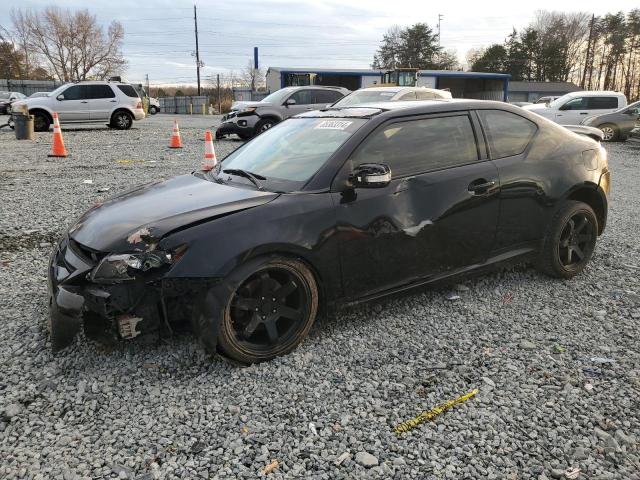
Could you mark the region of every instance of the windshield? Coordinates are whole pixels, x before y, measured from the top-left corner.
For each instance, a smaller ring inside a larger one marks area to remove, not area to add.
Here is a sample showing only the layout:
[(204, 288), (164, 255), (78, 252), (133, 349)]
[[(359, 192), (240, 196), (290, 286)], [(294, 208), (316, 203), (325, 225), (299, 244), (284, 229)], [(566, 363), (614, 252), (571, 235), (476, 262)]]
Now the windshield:
[(57, 97), (63, 90), (67, 88), (70, 84), (65, 84), (61, 86), (49, 93), (48, 92), (48, 96), (53, 97)]
[(341, 106), (340, 107), (373, 102), (386, 102), (391, 101), (394, 96), (399, 92), (395, 91), (373, 90), (359, 90), (346, 96), (334, 104), (335, 107)]
[[(266, 178), (265, 184), (268, 189), (283, 190), (298, 190), (318, 171), (337, 149), (368, 120), (349, 118), (292, 118), (281, 123), (264, 132), (225, 158), (221, 165), (221, 170), (234, 169), (241, 169)], [(220, 174), (224, 179), (224, 172)]]
[(618, 112), (630, 111), (635, 110), (640, 110), (640, 101), (637, 101), (619, 109)]
[(295, 87), (287, 87), (289, 88), (284, 88), (277, 91), (269, 95), (260, 101), (265, 102), (279, 103), (284, 102), (285, 98), (295, 90)]
[(569, 94), (566, 94), (549, 103), (548, 106), (554, 108), (560, 107), (562, 105), (572, 98), (574, 97)]
[(0, 98), (3, 99), (9, 98), (10, 94), (9, 92), (0, 92)]

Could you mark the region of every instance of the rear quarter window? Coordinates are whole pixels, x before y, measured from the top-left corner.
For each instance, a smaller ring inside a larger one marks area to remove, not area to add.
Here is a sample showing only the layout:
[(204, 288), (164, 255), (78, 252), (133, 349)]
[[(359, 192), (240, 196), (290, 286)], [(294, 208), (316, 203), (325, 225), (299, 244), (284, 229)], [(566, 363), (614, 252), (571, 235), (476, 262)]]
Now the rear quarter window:
[(588, 97), (588, 109), (618, 109), (618, 97), (610, 96), (604, 96), (600, 97)]
[(126, 96), (134, 98), (139, 97), (138, 94), (134, 88), (130, 85), (117, 85), (118, 89), (122, 91)]
[(488, 138), (492, 158), (500, 158), (517, 155), (521, 154), (526, 148), (533, 137), (537, 130), (537, 125), (531, 121), (513, 113), (499, 110), (482, 110), (478, 112)]

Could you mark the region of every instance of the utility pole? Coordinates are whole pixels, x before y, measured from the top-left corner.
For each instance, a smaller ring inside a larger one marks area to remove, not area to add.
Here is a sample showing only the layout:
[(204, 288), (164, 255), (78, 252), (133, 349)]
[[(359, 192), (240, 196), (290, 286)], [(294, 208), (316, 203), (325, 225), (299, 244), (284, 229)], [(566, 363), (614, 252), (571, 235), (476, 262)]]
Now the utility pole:
[(440, 48), (441, 44), (441, 20), (445, 17), (441, 14), (438, 14), (438, 45)]
[(199, 54), (198, 38), (197, 17), (197, 13), (196, 6), (194, 3), (194, 15), (195, 35), (195, 39), (196, 51), (195, 51), (197, 70), (197, 91), (199, 97), (201, 94), (200, 71), (200, 66), (201, 66)]
[(218, 114), (221, 114), (221, 101), (220, 82), (220, 74), (217, 74), (217, 89), (218, 109)]
[(145, 73), (146, 81), (146, 86), (147, 96), (151, 96), (149, 81), (149, 77), (148, 72), (146, 75)]

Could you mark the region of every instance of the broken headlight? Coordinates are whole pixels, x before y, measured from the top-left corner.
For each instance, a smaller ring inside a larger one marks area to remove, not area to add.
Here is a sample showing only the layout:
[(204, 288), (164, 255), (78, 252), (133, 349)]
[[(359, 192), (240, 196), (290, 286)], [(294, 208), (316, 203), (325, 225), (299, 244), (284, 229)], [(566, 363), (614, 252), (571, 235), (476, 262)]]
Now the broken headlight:
[(181, 257), (183, 252), (176, 252), (172, 253), (158, 250), (141, 253), (121, 254), (112, 254), (102, 259), (89, 275), (89, 279), (98, 283), (105, 282), (116, 282), (120, 281), (131, 280), (135, 277), (136, 273), (144, 272), (164, 266), (173, 264), (177, 259)]

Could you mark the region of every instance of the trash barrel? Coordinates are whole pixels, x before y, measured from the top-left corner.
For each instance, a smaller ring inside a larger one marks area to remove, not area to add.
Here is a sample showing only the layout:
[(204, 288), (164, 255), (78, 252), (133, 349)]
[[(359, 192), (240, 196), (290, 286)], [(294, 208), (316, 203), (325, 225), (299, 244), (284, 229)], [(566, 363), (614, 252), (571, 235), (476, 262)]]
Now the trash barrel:
[(15, 135), (17, 140), (34, 140), (34, 117), (31, 115), (17, 114), (13, 113)]

